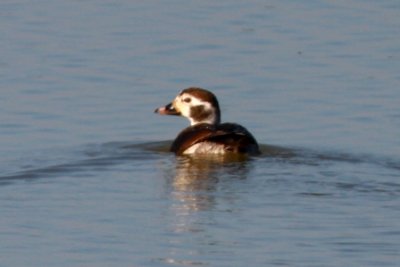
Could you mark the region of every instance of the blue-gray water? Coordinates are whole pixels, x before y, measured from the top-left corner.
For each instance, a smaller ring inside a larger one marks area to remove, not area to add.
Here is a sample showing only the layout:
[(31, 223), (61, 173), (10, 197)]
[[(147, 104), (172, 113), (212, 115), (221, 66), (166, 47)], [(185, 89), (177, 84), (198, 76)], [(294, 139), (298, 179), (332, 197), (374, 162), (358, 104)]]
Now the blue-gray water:
[[(400, 5), (397, 0), (369, 1), (111, 1), (17, 1), (0, 2), (0, 266), (339, 266), (400, 266)], [(263, 145), (264, 155), (245, 161), (213, 160), (178, 158), (165, 151), (173, 137), (189, 123), (184, 119), (154, 115), (153, 110), (171, 100), (182, 89), (193, 85), (211, 89), (219, 97), (224, 121), (235, 121), (247, 127)]]

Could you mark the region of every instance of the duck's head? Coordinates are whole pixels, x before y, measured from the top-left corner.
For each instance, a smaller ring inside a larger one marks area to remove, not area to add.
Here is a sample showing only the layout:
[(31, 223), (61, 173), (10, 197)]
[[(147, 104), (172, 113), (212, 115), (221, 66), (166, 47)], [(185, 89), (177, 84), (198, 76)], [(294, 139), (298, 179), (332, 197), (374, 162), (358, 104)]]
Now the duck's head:
[(164, 115), (179, 115), (188, 118), (192, 126), (198, 124), (202, 123), (206, 123), (215, 125), (220, 123), (220, 113), (219, 104), (217, 99), (214, 94), (207, 90), (201, 88), (192, 87), (185, 89), (179, 94), (176, 97), (172, 102), (163, 107), (157, 108), (155, 111), (156, 113)]

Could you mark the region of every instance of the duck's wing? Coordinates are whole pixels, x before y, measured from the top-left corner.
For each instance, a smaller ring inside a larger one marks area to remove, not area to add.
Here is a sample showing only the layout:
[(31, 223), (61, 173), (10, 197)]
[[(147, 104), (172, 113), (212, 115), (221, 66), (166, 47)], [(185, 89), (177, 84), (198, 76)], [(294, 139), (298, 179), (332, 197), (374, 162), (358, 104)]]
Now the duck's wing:
[(198, 124), (200, 125), (191, 126), (186, 128), (180, 132), (174, 141), (171, 146), (170, 151), (178, 155), (182, 154), (184, 151), (193, 145), (203, 141), (211, 137), (215, 134), (216, 130), (214, 125), (206, 124)]
[(222, 123), (224, 124), (217, 125), (215, 133), (210, 137), (212, 141), (223, 144), (226, 150), (236, 153), (243, 153), (258, 154), (260, 153), (258, 144), (256, 140), (248, 130), (244, 127), (238, 124), (234, 123)]
[(248, 130), (244, 127), (238, 124), (232, 123), (224, 123), (216, 125), (205, 124), (201, 124), (184, 129), (176, 138), (171, 147), (171, 151), (177, 154), (182, 154), (185, 150), (194, 145), (201, 142), (211, 142), (223, 145), (225, 150), (236, 153), (245, 153), (258, 154), (259, 150), (258, 143)]

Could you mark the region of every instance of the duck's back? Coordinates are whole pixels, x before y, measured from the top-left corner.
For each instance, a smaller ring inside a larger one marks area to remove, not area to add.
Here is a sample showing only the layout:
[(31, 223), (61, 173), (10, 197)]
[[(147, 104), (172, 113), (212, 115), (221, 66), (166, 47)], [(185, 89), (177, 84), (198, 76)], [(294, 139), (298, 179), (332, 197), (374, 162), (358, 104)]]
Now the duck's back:
[(183, 154), (206, 153), (222, 154), (226, 153), (259, 154), (259, 147), (257, 141), (245, 127), (235, 123), (226, 123), (214, 125), (204, 123), (188, 127), (179, 134), (171, 146), (171, 151), (179, 155)]

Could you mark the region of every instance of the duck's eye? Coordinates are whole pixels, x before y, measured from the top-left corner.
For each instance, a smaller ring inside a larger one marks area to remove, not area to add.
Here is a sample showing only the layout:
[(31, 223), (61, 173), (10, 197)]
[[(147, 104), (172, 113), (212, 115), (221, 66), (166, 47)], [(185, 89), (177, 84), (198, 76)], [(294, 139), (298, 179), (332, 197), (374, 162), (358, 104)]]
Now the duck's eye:
[(191, 98), (187, 97), (188, 98), (184, 98), (183, 101), (187, 103), (190, 103), (191, 102)]

